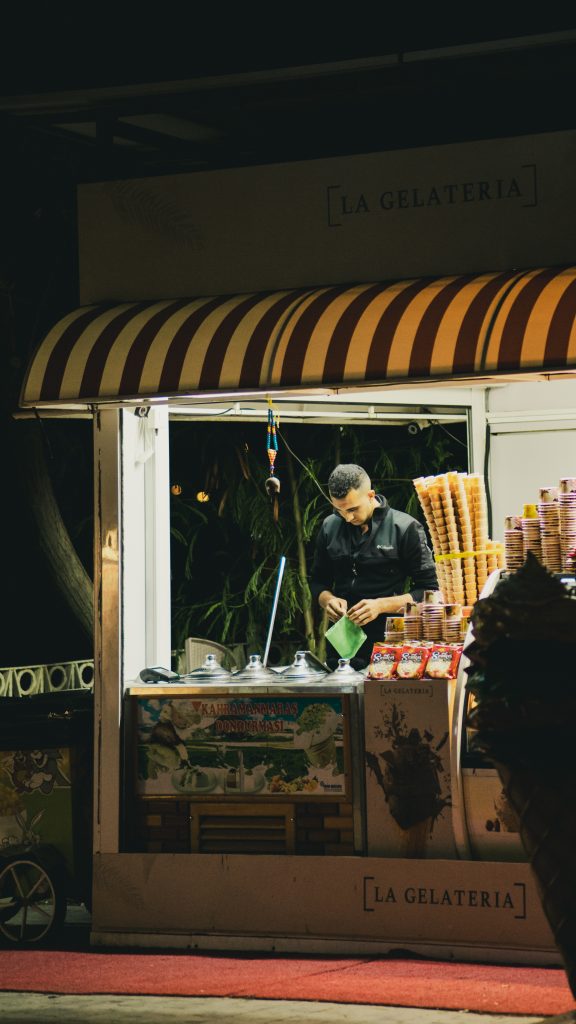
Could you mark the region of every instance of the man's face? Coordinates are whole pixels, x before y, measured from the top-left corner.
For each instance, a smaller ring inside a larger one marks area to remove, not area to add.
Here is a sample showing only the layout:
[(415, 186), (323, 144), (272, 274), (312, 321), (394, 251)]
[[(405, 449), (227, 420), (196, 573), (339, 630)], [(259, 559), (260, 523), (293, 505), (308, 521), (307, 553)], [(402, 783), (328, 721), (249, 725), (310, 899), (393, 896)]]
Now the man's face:
[(344, 498), (337, 498), (331, 497), (331, 502), (334, 509), (337, 512), (350, 524), (356, 526), (361, 526), (366, 523), (372, 517), (374, 506), (375, 490), (366, 488), (351, 489)]

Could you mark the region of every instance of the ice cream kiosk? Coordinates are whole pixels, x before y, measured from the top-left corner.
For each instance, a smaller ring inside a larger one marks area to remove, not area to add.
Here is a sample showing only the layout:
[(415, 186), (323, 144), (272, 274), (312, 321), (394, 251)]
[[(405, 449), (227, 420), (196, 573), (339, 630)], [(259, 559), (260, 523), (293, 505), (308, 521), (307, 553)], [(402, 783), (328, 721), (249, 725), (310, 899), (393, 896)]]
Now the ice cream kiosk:
[[(430, 956), (551, 964), (560, 963), (529, 868), (518, 847), (469, 843), (469, 783), (461, 784), (465, 647), (457, 679), (383, 679), (321, 671), (304, 656), (274, 674), (257, 656), (235, 676), (213, 660), (175, 681), (141, 674), (145, 667), (171, 665), (168, 435), (170, 418), (187, 410), (265, 408), (269, 397), (281, 410), (345, 416), (352, 406), (368, 417), (401, 415), (408, 420), (459, 413), (468, 423), (469, 473), (490, 473), (485, 387), (521, 381), (569, 380), (575, 373), (576, 270), (554, 198), (544, 185), (561, 174), (563, 140), (533, 137), (306, 163), (84, 186), (79, 191), (81, 302), (45, 335), (29, 368), (20, 404), (41, 416), (52, 410), (93, 416), (95, 504), (95, 677), (93, 945), (337, 953), (385, 953), (399, 948)], [(439, 181), (467, 180), (475, 163), (485, 175), (517, 176), (521, 201), (463, 203), (425, 208), (377, 205), (383, 183), (427, 174), (439, 197)], [(403, 817), (381, 777), (410, 739), (424, 766), (419, 785), (425, 812)], [(125, 214), (144, 190), (184, 212), (174, 237), (148, 220)], [(365, 219), (345, 217), (341, 193), (364, 194)], [(542, 176), (539, 206), (525, 165), (537, 162)], [(405, 244), (406, 226), (421, 236), (443, 244)], [(182, 231), (192, 222), (198, 245), (184, 244)], [(491, 767), (465, 762), (466, 771), (489, 772)]]

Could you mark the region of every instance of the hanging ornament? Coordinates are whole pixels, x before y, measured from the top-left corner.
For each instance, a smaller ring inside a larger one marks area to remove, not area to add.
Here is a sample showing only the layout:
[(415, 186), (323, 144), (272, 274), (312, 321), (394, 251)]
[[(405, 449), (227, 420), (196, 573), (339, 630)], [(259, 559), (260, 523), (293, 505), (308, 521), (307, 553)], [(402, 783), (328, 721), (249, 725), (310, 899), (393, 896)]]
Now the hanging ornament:
[(278, 521), (279, 509), (279, 502), (278, 497), (280, 490), (280, 481), (276, 475), (275, 470), (275, 462), (278, 451), (278, 444), (277, 429), (278, 421), (274, 414), (271, 400), (268, 398), (268, 405), (267, 436), (266, 449), (269, 461), (270, 475), (265, 483), (266, 492), (273, 502), (273, 516), (275, 521)]

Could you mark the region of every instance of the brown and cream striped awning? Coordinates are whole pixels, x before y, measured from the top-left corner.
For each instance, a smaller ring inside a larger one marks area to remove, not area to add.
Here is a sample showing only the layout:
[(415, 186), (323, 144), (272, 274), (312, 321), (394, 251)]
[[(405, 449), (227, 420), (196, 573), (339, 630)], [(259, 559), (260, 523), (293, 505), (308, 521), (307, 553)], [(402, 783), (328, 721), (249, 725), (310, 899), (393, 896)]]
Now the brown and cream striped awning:
[(515, 373), (576, 370), (576, 267), (570, 267), (291, 290), (241, 295), (83, 307), (64, 317), (45, 337), (32, 360), (23, 389), (22, 406), (80, 403), (92, 404), (162, 397), (334, 387), (463, 379)]

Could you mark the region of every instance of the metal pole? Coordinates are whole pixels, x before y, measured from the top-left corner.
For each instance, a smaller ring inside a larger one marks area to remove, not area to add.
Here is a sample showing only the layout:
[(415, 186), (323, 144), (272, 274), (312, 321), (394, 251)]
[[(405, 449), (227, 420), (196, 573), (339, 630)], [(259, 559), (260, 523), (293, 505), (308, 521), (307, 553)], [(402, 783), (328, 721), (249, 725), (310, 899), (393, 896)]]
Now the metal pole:
[(277, 608), (282, 580), (286, 561), (286, 557), (282, 555), (280, 562), (277, 579), (272, 610), (270, 620), (265, 650), (263, 660), (263, 665), (266, 666), (268, 658), (272, 635)]

